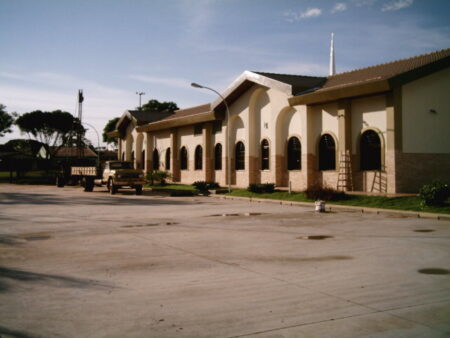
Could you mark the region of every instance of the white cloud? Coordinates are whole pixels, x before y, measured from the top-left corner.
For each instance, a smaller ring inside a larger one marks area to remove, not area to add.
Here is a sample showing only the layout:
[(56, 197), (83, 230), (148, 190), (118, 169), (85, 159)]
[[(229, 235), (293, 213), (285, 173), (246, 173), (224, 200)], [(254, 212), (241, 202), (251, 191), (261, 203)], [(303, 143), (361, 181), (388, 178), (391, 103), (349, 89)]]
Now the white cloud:
[(358, 7), (362, 7), (371, 6), (378, 0), (352, 0), (352, 2)]
[(322, 10), (318, 8), (308, 8), (306, 11), (298, 13), (291, 10), (289, 10), (283, 13), (286, 21), (292, 23), (299, 20), (304, 19), (320, 16), (322, 14)]
[(331, 11), (332, 14), (343, 11), (347, 10), (347, 5), (344, 3), (336, 3), (332, 10)]
[(148, 83), (151, 83), (164, 85), (172, 87), (177, 87), (186, 88), (190, 87), (190, 83), (187, 79), (179, 78), (160, 77), (154, 76), (150, 76), (134, 74), (132, 74), (128, 76), (128, 77), (135, 80)]
[(322, 14), (322, 10), (318, 8), (308, 8), (306, 11), (301, 13), (300, 16), (302, 18), (310, 18), (319, 16)]
[(412, 5), (414, 0), (398, 0), (396, 1), (392, 1), (388, 3), (384, 4), (381, 10), (384, 11), (393, 11), (401, 9), (406, 8)]

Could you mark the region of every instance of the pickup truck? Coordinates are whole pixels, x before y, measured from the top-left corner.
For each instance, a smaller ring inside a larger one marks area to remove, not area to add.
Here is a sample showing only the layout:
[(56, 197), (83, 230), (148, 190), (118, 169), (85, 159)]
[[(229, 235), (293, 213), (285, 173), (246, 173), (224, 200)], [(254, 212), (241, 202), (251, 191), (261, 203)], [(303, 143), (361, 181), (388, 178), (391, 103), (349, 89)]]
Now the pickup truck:
[(106, 184), (108, 189), (111, 194), (115, 194), (119, 188), (127, 186), (132, 188), (136, 190), (136, 195), (142, 194), (142, 187), (146, 182), (144, 176), (144, 172), (138, 169), (134, 169), (132, 163), (124, 161), (106, 161), (104, 169), (101, 178), (94, 180), (94, 184), (100, 186), (103, 184)]
[(97, 166), (88, 165), (74, 165), (70, 166), (69, 170), (66, 170), (67, 174), (65, 176), (63, 170), (56, 178), (56, 184), (58, 187), (62, 187), (68, 182), (75, 184), (79, 183), (84, 187), (84, 191), (88, 192), (93, 191), (94, 186), (101, 186), (105, 184), (111, 194), (115, 194), (119, 188), (125, 187), (127, 186), (135, 189), (136, 195), (142, 194), (142, 188), (145, 183), (144, 172), (138, 169), (134, 169), (132, 162), (120, 161), (106, 161), (102, 172)]

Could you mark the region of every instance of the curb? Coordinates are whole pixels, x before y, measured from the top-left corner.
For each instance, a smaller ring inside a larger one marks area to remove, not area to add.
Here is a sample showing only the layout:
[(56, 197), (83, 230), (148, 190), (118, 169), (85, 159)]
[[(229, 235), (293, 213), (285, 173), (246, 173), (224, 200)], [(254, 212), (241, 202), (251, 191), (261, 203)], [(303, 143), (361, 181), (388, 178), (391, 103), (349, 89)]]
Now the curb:
[[(326, 207), (326, 211), (333, 211), (337, 210), (346, 211), (359, 211), (362, 213), (391, 214), (403, 215), (411, 217), (423, 218), (428, 219), (435, 219), (439, 220), (450, 221), (450, 214), (430, 213), (426, 212), (410, 211), (391, 209), (374, 208), (366, 207), (352, 206), (348, 206), (333, 204), (328, 204)], [(301, 202), (281, 200), (245, 197), (235, 196), (213, 195), (209, 195), (212, 197), (221, 199), (238, 200), (243, 200), (252, 202), (265, 203), (270, 203), (282, 205), (299, 206), (306, 206), (314, 208), (315, 207), (314, 202)]]

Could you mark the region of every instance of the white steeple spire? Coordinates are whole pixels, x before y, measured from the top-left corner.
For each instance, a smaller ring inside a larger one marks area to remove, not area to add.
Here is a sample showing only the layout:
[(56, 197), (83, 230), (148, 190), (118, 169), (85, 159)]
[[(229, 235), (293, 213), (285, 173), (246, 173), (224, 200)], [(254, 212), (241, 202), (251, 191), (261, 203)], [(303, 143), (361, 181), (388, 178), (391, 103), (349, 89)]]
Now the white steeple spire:
[(331, 33), (331, 37), (330, 52), (330, 59), (329, 70), (329, 74), (330, 76), (335, 75), (336, 71), (335, 70), (335, 63), (334, 46), (334, 33)]

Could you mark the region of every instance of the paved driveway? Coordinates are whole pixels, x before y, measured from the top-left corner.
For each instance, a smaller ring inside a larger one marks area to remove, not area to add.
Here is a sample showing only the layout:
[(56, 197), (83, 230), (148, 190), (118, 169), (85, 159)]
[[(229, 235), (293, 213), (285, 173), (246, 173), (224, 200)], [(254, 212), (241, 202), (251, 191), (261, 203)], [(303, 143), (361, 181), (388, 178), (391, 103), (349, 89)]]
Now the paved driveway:
[(348, 212), (318, 214), (306, 207), (224, 200), (210, 197), (174, 198), (163, 196), (121, 194), (110, 196), (105, 190), (85, 194), (80, 188), (0, 185), (0, 337), (27, 337), (310, 337), (445, 337), (450, 330), (450, 221)]

